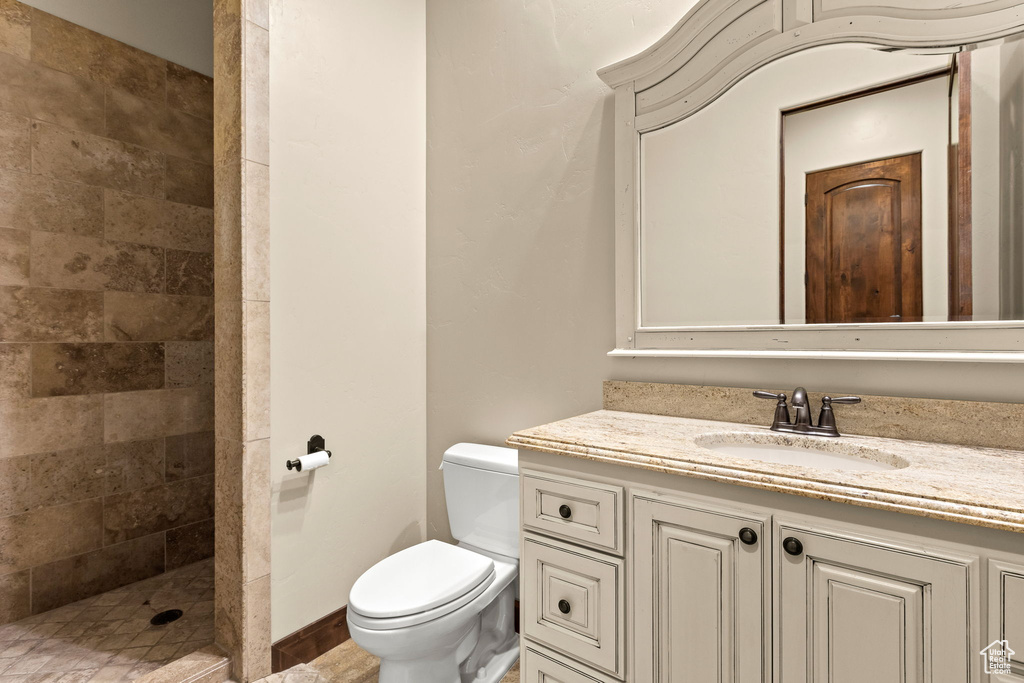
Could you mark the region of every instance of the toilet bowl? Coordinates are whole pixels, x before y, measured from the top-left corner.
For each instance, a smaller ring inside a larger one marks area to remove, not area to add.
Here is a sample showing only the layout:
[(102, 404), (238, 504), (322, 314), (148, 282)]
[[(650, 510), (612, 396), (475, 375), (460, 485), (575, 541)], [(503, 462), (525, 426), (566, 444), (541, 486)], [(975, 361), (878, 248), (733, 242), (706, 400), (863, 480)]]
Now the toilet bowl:
[(513, 626), (518, 573), (518, 464), (515, 450), (471, 444), (458, 444), (447, 451), (442, 465), (451, 527), (458, 545), (431, 540), (403, 550), (370, 567), (353, 585), (347, 612), (349, 631), (356, 644), (381, 659), (379, 683), (497, 683), (518, 659), (519, 641)]

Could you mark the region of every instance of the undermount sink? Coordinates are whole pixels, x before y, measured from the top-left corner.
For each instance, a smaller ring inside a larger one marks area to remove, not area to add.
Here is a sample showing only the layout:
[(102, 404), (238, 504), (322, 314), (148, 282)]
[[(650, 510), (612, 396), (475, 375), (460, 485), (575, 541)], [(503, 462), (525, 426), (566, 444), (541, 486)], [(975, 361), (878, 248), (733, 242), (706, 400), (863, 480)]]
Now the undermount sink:
[(887, 471), (906, 467), (908, 463), (896, 455), (879, 450), (852, 445), (835, 440), (825, 441), (819, 438), (770, 434), (708, 434), (695, 439), (699, 446), (720, 454), (742, 459), (778, 464), (833, 470)]

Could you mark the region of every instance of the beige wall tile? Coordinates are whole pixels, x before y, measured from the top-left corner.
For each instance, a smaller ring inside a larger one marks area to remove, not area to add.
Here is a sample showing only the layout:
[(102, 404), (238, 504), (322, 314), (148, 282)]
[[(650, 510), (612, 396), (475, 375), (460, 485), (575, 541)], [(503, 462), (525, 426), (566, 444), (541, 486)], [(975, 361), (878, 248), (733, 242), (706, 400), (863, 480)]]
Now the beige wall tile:
[(0, 576), (0, 624), (17, 621), (30, 615), (30, 571), (24, 571)]
[(245, 86), (245, 98), (243, 123), (245, 142), (245, 159), (270, 165), (270, 139), (269, 134), (270, 120), (269, 97), (269, 31), (251, 23), (247, 23), (245, 29), (245, 50), (244, 54)]
[(0, 285), (29, 285), (29, 257), (30, 231), (0, 228)]
[(27, 398), (31, 397), (31, 352), (29, 344), (0, 343), (0, 401)]
[(32, 594), (33, 612), (37, 614), (94, 595), (154, 576), (164, 571), (164, 540), (162, 534), (155, 534), (40, 566), (33, 569)]
[(194, 477), (212, 474), (215, 472), (215, 440), (213, 432), (202, 432), (190, 434), (166, 437), (166, 482), (171, 482)]
[[(235, 591), (240, 591), (245, 582), (243, 505), (244, 501), (244, 468), (245, 446), (241, 442), (219, 438), (215, 442), (215, 496), (216, 510), (215, 555), (217, 559), (218, 591), (222, 579), (226, 580)], [(218, 603), (221, 596), (217, 594)]]
[(213, 162), (213, 127), (210, 121), (180, 111), (164, 104), (131, 95), (116, 89), (110, 89), (107, 94), (106, 115), (106, 135), (112, 138), (169, 154), (209, 164)]
[(168, 571), (183, 566), (214, 556), (214, 518), (197, 523), (172, 529), (166, 532), (166, 562)]
[(214, 516), (214, 479), (212, 474), (122, 494), (108, 496), (104, 502), (105, 537), (107, 545), (179, 527), (208, 519)]
[(214, 270), (213, 255), (209, 253), (174, 250), (166, 250), (166, 263), (167, 273), (166, 290), (167, 294), (210, 296), (214, 295)]
[(0, 227), (37, 230), (80, 235), (101, 236), (103, 232), (103, 192), (100, 188), (88, 187), (80, 184), (63, 182), (40, 176), (0, 170)]
[(170, 389), (107, 394), (103, 397), (104, 407), (104, 437), (106, 442), (132, 441), (212, 430), (213, 416), (213, 393), (210, 387), (195, 387), (183, 389)]
[(247, 674), (250, 680), (257, 680), (271, 674), (271, 612), (270, 605), (271, 587), (269, 574), (248, 583), (245, 587), (246, 613), (247, 624), (245, 645), (247, 661)]
[(213, 121), (213, 78), (174, 63), (168, 62), (167, 67), (167, 104), (176, 109), (209, 121)]
[(165, 387), (170, 388), (180, 388), (201, 385), (212, 385), (214, 381), (214, 342), (209, 341), (201, 342), (166, 342), (165, 347), (165, 360), (166, 376)]
[(105, 337), (111, 341), (198, 341), (211, 339), (213, 335), (213, 299), (206, 297), (176, 296), (119, 292), (108, 292), (104, 294), (105, 304)]
[(35, 121), (32, 125), (32, 162), (33, 172), (49, 177), (154, 197), (162, 197), (166, 162), (164, 154), (138, 146)]
[(0, 402), (0, 458), (74, 448), (103, 442), (103, 402), (101, 396), (69, 396), (62, 397), (6, 401)]
[(33, 231), (31, 239), (31, 285), (36, 286), (75, 289), (108, 290), (159, 293), (165, 289), (164, 250), (158, 247), (122, 242), (107, 241), (97, 238)]
[(271, 452), (269, 439), (246, 443), (244, 452), (245, 466), (243, 477), (244, 532), (245, 576), (248, 581), (270, 574), (271, 544)]
[(176, 202), (210, 208), (214, 207), (214, 190), (213, 169), (210, 165), (178, 157), (168, 156), (166, 166), (165, 193), (167, 199)]
[(106, 456), (103, 444), (80, 448), (33, 455), (31, 461), (32, 486), (30, 490), (32, 506), (37, 507), (61, 505), (78, 501), (101, 497), (105, 494), (106, 474)]
[(78, 78), (14, 56), (0, 52), (0, 109), (15, 114), (87, 132), (101, 134), (104, 128), (104, 89), (102, 85)]
[(215, 278), (215, 296), (218, 301), (238, 301), (244, 298), (245, 273), (244, 258), (244, 229), (242, 195), (244, 162), (237, 161), (233, 163), (219, 163), (215, 170), (216, 182), (218, 190), (215, 211), (215, 237), (214, 246)]
[(244, 440), (245, 430), (245, 402), (243, 383), (245, 369), (243, 365), (243, 304), (239, 301), (221, 301), (216, 304), (215, 372), (216, 412), (216, 433), (218, 439), (229, 439), (240, 442)]
[(269, 0), (245, 0), (245, 17), (248, 21), (252, 22), (265, 29), (269, 29), (270, 13)]
[(103, 536), (103, 506), (101, 500), (97, 499), (60, 506), (39, 508), (26, 513), (0, 518), (0, 575), (51, 562), (100, 548)]
[(246, 411), (246, 441), (270, 438), (270, 304), (265, 302), (246, 302), (244, 306), (245, 312), (245, 380), (244, 384)]
[[(29, 7), (16, 0), (0, 0), (0, 52), (5, 52), (16, 55), (24, 59), (28, 59), (30, 55), (31, 28)], [(0, 616), (0, 624), (5, 622)]]
[(30, 123), (28, 118), (0, 110), (0, 167), (29, 173), (31, 164)]
[(165, 470), (165, 441), (162, 437), (156, 439), (105, 444), (106, 463), (105, 468), (105, 494), (109, 495), (157, 486), (164, 482)]
[(165, 372), (163, 343), (143, 343), (44, 344), (35, 345), (32, 355), (32, 392), (35, 397), (57, 396), (158, 389), (163, 388)]
[(106, 238), (171, 248), (213, 253), (213, 213), (212, 209), (133, 195), (107, 190), (104, 196)]
[(242, 158), (242, 19), (240, 2), (236, 0), (215, 0), (214, 17), (214, 50), (220, 57), (214, 63), (215, 117), (215, 158), (218, 163), (236, 163)]
[[(30, 455), (10, 458), (0, 458), (0, 517), (26, 512), (32, 507)], [(4, 623), (1, 618), (0, 623)]]
[(32, 10), (32, 60), (58, 70), (112, 86), (138, 96), (160, 101), (165, 98), (166, 62), (160, 58), (39, 10)]
[(270, 176), (269, 167), (253, 162), (246, 162), (245, 183), (245, 252), (245, 296), (246, 300), (270, 301)]
[(0, 341), (100, 341), (102, 332), (103, 295), (99, 292), (7, 286), (0, 286)]

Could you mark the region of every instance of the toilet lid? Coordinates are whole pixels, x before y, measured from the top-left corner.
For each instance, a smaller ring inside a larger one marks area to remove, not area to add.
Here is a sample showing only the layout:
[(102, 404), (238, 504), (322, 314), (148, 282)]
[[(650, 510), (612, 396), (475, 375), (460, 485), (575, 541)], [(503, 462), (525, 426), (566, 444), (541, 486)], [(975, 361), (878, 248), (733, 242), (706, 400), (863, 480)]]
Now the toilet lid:
[(369, 569), (357, 580), (350, 593), (349, 608), (371, 619), (400, 617), (426, 611), (455, 600), (469, 592), (494, 573), (494, 561), (480, 554), (440, 541), (431, 540), (406, 549), (384, 559)]

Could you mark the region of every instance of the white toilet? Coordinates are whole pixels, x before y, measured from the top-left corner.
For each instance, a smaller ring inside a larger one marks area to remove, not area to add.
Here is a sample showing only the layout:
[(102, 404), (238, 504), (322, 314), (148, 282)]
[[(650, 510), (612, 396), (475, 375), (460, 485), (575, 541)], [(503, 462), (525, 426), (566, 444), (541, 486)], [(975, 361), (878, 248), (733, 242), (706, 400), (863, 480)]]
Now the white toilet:
[(370, 567), (355, 583), (350, 594), (347, 617), (350, 635), (359, 646), (381, 659), (379, 683), (497, 683), (518, 659), (518, 637), (514, 630), (514, 603), (517, 593), (518, 564), (519, 486), (517, 451), (511, 449), (460, 442), (445, 452), (442, 466), (450, 527), (458, 545), (431, 540), (399, 552)]

